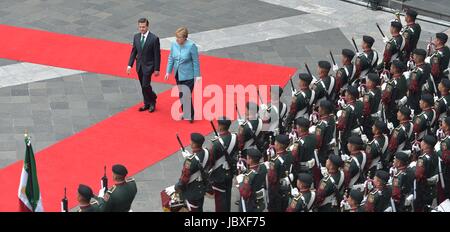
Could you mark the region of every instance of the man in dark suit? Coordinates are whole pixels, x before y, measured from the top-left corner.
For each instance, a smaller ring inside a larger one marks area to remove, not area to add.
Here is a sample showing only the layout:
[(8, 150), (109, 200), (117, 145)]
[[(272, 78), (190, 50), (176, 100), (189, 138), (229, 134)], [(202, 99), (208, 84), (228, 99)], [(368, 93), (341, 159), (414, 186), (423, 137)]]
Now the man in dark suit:
[(130, 56), (127, 69), (127, 74), (131, 73), (131, 68), (136, 59), (136, 68), (141, 86), (144, 100), (144, 106), (138, 109), (140, 111), (146, 111), (153, 112), (155, 109), (157, 95), (155, 93), (152, 89), (151, 82), (152, 75), (159, 76), (160, 66), (160, 43), (158, 37), (149, 31), (149, 21), (145, 18), (138, 19), (138, 25), (139, 33), (135, 34), (133, 40), (133, 45)]

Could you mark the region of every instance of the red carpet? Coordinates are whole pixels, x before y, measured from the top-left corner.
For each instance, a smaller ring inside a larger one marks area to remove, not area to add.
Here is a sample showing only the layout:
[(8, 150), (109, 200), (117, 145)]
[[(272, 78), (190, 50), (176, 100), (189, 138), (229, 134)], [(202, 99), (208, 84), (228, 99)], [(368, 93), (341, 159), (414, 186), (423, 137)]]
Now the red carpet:
[[(104, 165), (108, 166), (108, 176), (111, 165), (118, 163), (126, 165), (131, 176), (168, 156), (179, 149), (175, 136), (177, 132), (187, 146), (190, 132), (196, 131), (204, 134), (212, 132), (208, 121), (198, 121), (193, 124), (174, 121), (170, 116), (171, 105), (177, 99), (170, 96), (170, 90), (158, 96), (157, 110), (154, 114), (136, 112), (140, 104), (111, 117), (36, 154), (38, 175), (45, 211), (59, 211), (64, 187), (68, 188), (69, 207), (76, 207), (76, 190), (79, 183), (91, 185), (96, 193), (98, 189)], [(125, 69), (130, 49), (130, 45), (101, 40), (0, 25), (0, 44), (5, 45), (0, 47), (0, 57), (10, 59), (106, 74), (125, 77)], [(203, 85), (216, 84), (223, 87), (227, 84), (241, 84), (245, 86), (249, 84), (267, 85), (274, 84), (284, 85), (296, 69), (206, 56), (200, 56)], [(17, 193), (22, 162), (17, 162), (0, 170), (0, 182), (2, 186), (0, 193), (0, 211), (17, 211), (19, 207)], [(163, 51), (161, 70), (165, 70), (167, 51)], [(234, 95), (226, 94), (225, 98), (231, 100)], [(174, 167), (174, 172), (179, 172), (181, 167)]]

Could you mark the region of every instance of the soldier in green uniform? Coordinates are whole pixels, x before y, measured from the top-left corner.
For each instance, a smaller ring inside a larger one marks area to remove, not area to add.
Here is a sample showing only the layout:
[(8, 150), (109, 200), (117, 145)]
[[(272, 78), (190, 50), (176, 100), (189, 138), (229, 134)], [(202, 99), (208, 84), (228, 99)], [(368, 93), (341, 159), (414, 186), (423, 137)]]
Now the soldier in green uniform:
[(292, 102), (291, 103), (289, 112), (285, 123), (288, 127), (298, 118), (302, 117), (309, 118), (309, 114), (311, 113), (311, 109), (313, 102), (315, 99), (315, 92), (310, 89), (309, 86), (312, 80), (312, 78), (309, 74), (305, 73), (300, 73), (299, 76), (300, 81), (299, 82), (299, 91), (296, 92), (292, 98)]
[[(100, 211), (107, 212), (127, 212), (131, 210), (131, 206), (137, 192), (137, 187), (134, 178), (125, 178), (128, 173), (126, 167), (120, 164), (115, 164), (117, 165), (112, 166), (113, 179), (115, 184), (105, 193), (102, 198), (100, 194), (96, 199), (99, 203)], [(103, 188), (101, 191), (104, 192)]]
[[(390, 30), (392, 37), (391, 39), (383, 38), (383, 41), (386, 43), (385, 48), (383, 56), (383, 61), (378, 69), (383, 68), (389, 70), (392, 62), (397, 59), (402, 59), (402, 58), (401, 54), (404, 48), (405, 44), (404, 38), (400, 33), (401, 28), (402, 30), (402, 26), (400, 22), (396, 21), (392, 21), (391, 23)], [(407, 62), (402, 60), (402, 62), (406, 63)]]
[(352, 189), (351, 191), (350, 189), (349, 197), (347, 201), (350, 208), (348, 211), (349, 212), (365, 212), (363, 206), (361, 206), (361, 203), (364, 197), (364, 193), (357, 189)]
[(289, 136), (285, 135), (277, 135), (275, 142), (275, 151), (271, 154), (271, 158), (269, 161), (269, 168), (267, 176), (268, 178), (268, 193), (269, 197), (268, 212), (284, 212), (288, 205), (288, 195), (291, 189), (291, 183), (294, 179), (289, 177), (292, 171), (292, 163), (293, 159), (291, 153), (286, 150), (290, 142)]
[(80, 184), (78, 188), (78, 195), (77, 199), (79, 203), (79, 208), (80, 208), (78, 212), (98, 212), (99, 210), (99, 206), (97, 201), (93, 199), (94, 195), (92, 190), (89, 186), (81, 184)]
[(372, 127), (374, 123), (381, 115), (381, 90), (379, 86), (380, 84), (380, 79), (377, 73), (369, 73), (366, 84), (367, 90), (363, 97), (363, 116), (361, 121), (363, 128), (364, 134), (368, 137), (369, 141), (373, 136), (372, 131)]
[(405, 14), (405, 16), (406, 26), (403, 27), (400, 34), (404, 37), (405, 43), (404, 50), (403, 48), (402, 60), (407, 62), (410, 58), (411, 52), (415, 50), (420, 37), (421, 32), (421, 28), (419, 24), (416, 23), (417, 14), (416, 10), (408, 9)]
[(382, 99), (385, 115), (388, 122), (392, 123), (394, 127), (397, 127), (399, 123), (395, 115), (398, 109), (398, 106), (406, 104), (407, 99), (406, 96), (407, 86), (406, 79), (403, 73), (405, 66), (402, 62), (398, 60), (393, 60), (390, 70), (392, 76), (386, 85), (386, 86), (382, 93)]
[(297, 178), (296, 184), (299, 192), (298, 195), (292, 196), (290, 200), (288, 208), (287, 207), (286, 212), (312, 212), (312, 208), (313, 208), (316, 197), (316, 194), (314, 190), (311, 190), (311, 186), (313, 182), (313, 178), (310, 174), (304, 173), (300, 173)]
[(315, 130), (316, 140), (316, 148), (318, 151), (318, 155), (319, 161), (322, 166), (325, 165), (326, 160), (328, 159), (329, 151), (333, 149), (333, 146), (336, 146), (335, 136), (336, 130), (336, 123), (335, 118), (333, 114), (333, 105), (330, 101), (326, 100), (321, 102), (319, 106), (319, 113), (320, 117), (319, 121), (316, 126)]
[(206, 190), (207, 172), (208, 167), (210, 164), (208, 163), (210, 155), (208, 150), (202, 147), (205, 140), (204, 136), (199, 133), (191, 133), (190, 140), (191, 138), (191, 144), (192, 154), (186, 150), (182, 152), (183, 156), (185, 159), (183, 166), (182, 172), (178, 182), (176, 183), (175, 188), (177, 192), (181, 193), (181, 197), (185, 200), (189, 211), (192, 212), (202, 212), (203, 210), (204, 195)]
[(385, 212), (390, 206), (393, 211), (392, 207), (391, 202), (392, 189), (387, 185), (389, 178), (389, 173), (383, 170), (378, 170), (375, 175), (373, 182), (373, 188), (368, 194), (366, 200), (364, 204), (364, 208), (365, 212)]
[(345, 181), (344, 183), (347, 188), (352, 188), (354, 185), (363, 183), (365, 179), (365, 171), (367, 171), (367, 155), (363, 149), (364, 144), (360, 136), (352, 135), (348, 140), (347, 146), (348, 148), (349, 154), (344, 154), (342, 158), (344, 162), (344, 167)]
[[(367, 156), (368, 167), (370, 172), (371, 173), (375, 174), (375, 171), (382, 168), (382, 161), (385, 157), (385, 153), (386, 153), (389, 141), (386, 133), (388, 132), (386, 124), (383, 121), (377, 120), (372, 127), (372, 131), (374, 135), (372, 140), (367, 143), (365, 147), (365, 152)], [(371, 175), (370, 178), (374, 178)]]
[(373, 50), (372, 47), (375, 41), (373, 37), (366, 35), (363, 36), (362, 48), (363, 52), (357, 53), (355, 61), (355, 72), (354, 81), (349, 83), (354, 86), (358, 87), (360, 83), (364, 83), (367, 73), (374, 72), (377, 65), (379, 56), (377, 51)]
[(426, 55), (426, 51), (423, 49), (415, 49), (413, 53), (414, 63), (415, 61), (415, 66), (413, 70), (411, 70), (409, 80), (407, 96), (408, 98), (407, 103), (414, 111), (417, 114), (421, 112), (419, 105), (419, 99), (422, 93), (427, 93), (434, 94), (436, 91), (434, 81), (431, 75), (430, 76), (431, 66), (424, 62)]
[[(441, 171), (442, 175), (440, 175), (440, 181), (443, 182), (444, 183), (443, 192), (440, 201), (444, 199), (450, 198), (450, 116), (444, 119), (442, 124), (442, 128), (445, 134), (445, 137), (440, 140), (440, 149), (438, 153), (439, 156), (442, 164)], [(442, 187), (442, 183), (441, 184)]]
[(442, 79), (438, 86), (439, 91), (441, 96), (435, 103), (435, 107), (436, 113), (440, 116), (438, 117), (441, 121), (442, 120), (448, 116), (450, 116), (450, 80), (448, 79)]
[(343, 170), (340, 168), (344, 165), (341, 157), (335, 154), (331, 154), (326, 162), (326, 171), (324, 171), (323, 176), (318, 187), (317, 192), (317, 199), (315, 204), (318, 208), (318, 212), (337, 212), (339, 209), (339, 205), (342, 194), (344, 187), (344, 180), (345, 178)]
[(436, 84), (440, 82), (442, 78), (445, 78), (444, 70), (448, 69), (450, 56), (450, 51), (449, 47), (445, 45), (448, 39), (448, 38), (447, 34), (443, 33), (436, 33), (436, 36), (434, 40), (435, 50), (433, 54), (432, 53), (429, 59), (431, 66), (431, 72), (433, 76), (436, 83)]
[(233, 175), (236, 168), (235, 166), (237, 162), (236, 156), (237, 146), (237, 135), (228, 131), (232, 121), (224, 117), (218, 118), (218, 130), (219, 136), (212, 139), (212, 146), (210, 150), (211, 164), (211, 170), (209, 176), (209, 180), (212, 184), (212, 188), (214, 192), (215, 204), (216, 212), (230, 212), (231, 192)]
[(414, 119), (414, 123), (413, 132), (418, 134), (418, 140), (420, 140), (427, 134), (431, 134), (431, 133), (434, 129), (435, 125), (437, 121), (437, 115), (435, 109), (431, 108), (433, 107), (433, 96), (429, 94), (423, 94), (419, 103), (420, 107), (422, 111), (420, 114), (416, 115)]
[(341, 55), (341, 59), (342, 67), (338, 69), (337, 65), (333, 65), (333, 69), (336, 73), (336, 79), (335, 90), (333, 90), (337, 93), (341, 93), (343, 89), (347, 88), (348, 84), (351, 84), (357, 80), (354, 78), (356, 69), (354, 63), (353, 65), (352, 60), (355, 55), (355, 54), (352, 50), (348, 49), (342, 49)]
[(410, 204), (406, 199), (412, 194), (414, 177), (415, 174), (411, 168), (408, 168), (410, 161), (409, 155), (403, 152), (395, 152), (394, 157), (393, 167), (391, 173), (391, 177), (390, 181), (392, 186), (392, 197), (394, 201), (396, 208), (397, 212), (404, 212), (408, 211)]
[(340, 116), (338, 118), (336, 128), (339, 132), (339, 139), (342, 153), (348, 154), (348, 151), (346, 147), (348, 137), (354, 134), (360, 135), (361, 133), (360, 126), (360, 122), (362, 118), (363, 107), (363, 103), (358, 99), (359, 95), (358, 89), (353, 86), (349, 86), (346, 91), (345, 98), (345, 104), (342, 108)]
[(320, 169), (317, 167), (320, 165), (318, 160), (316, 160), (315, 156), (316, 138), (314, 134), (309, 134), (310, 121), (305, 118), (298, 118), (296, 121), (296, 128), (298, 135), (298, 139), (294, 143), (291, 149), (291, 153), (293, 158), (293, 165), (292, 172), (295, 179), (299, 173), (308, 173), (314, 176), (315, 180), (317, 177), (317, 182), (314, 183), (316, 187), (320, 177)]
[(333, 101), (335, 98), (336, 93), (333, 91), (335, 87), (335, 79), (334, 77), (329, 75), (329, 72), (331, 68), (331, 66), (330, 62), (326, 61), (319, 61), (318, 64), (318, 73), (319, 79), (315, 81), (312, 88), (315, 93), (315, 102), (319, 104), (320, 104), (321, 101), (326, 100)]
[(246, 154), (246, 150), (250, 148), (255, 148), (261, 151), (262, 147), (262, 143), (261, 141), (262, 135), (262, 131), (263, 123), (262, 119), (258, 116), (258, 112), (259, 108), (257, 104), (253, 102), (246, 102), (245, 120), (241, 119), (238, 120), (239, 124), (238, 135), (238, 147), (244, 157)]
[(263, 163), (260, 163), (260, 159), (262, 158), (262, 154), (256, 149), (251, 148), (247, 152), (247, 163), (248, 167), (243, 174), (237, 176), (237, 181), (239, 184), (240, 201), (239, 207), (241, 212), (262, 212), (266, 207), (266, 196), (265, 196), (267, 168)]
[(421, 154), (418, 158), (416, 165), (415, 180), (416, 184), (414, 204), (414, 212), (421, 212), (425, 211), (426, 207), (431, 206), (433, 199), (437, 196), (436, 190), (436, 186), (438, 179), (437, 169), (436, 165), (433, 161), (437, 155), (434, 150), (434, 147), (437, 141), (434, 137), (430, 135), (426, 135), (423, 139), (420, 145), (421, 150)]
[(413, 124), (411, 121), (411, 111), (407, 106), (402, 106), (397, 113), (397, 118), (400, 122), (399, 126), (392, 130), (389, 141), (388, 150), (388, 154), (387, 154), (383, 165), (386, 169), (391, 162), (393, 158), (394, 153), (397, 152), (406, 150), (411, 149), (411, 142), (414, 138), (413, 137)]

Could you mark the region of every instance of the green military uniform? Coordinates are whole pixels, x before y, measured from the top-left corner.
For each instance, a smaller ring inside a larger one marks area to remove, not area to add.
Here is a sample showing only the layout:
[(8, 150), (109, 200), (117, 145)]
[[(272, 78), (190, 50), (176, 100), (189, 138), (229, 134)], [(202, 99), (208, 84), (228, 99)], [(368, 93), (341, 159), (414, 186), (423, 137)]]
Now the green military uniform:
[(230, 212), (231, 193), (232, 181), (233, 177), (233, 173), (236, 167), (232, 167), (237, 163), (236, 155), (237, 147), (237, 135), (227, 132), (220, 134), (220, 139), (218, 138), (212, 140), (211, 157), (212, 162), (212, 166), (209, 177), (209, 181), (211, 182), (214, 193), (216, 212)]
[(337, 212), (339, 209), (340, 200), (342, 195), (342, 191), (344, 186), (344, 172), (341, 170), (337, 172), (329, 174), (323, 177), (320, 182), (319, 186), (317, 190), (317, 202), (316, 202), (319, 212)]
[(286, 125), (291, 125), (292, 122), (296, 119), (300, 117), (302, 117), (309, 118), (310, 110), (311, 112), (311, 107), (315, 98), (315, 92), (309, 89), (309, 88), (307, 89), (301, 90), (296, 92), (294, 96), (292, 97), (292, 101), (287, 119), (286, 120)]
[(404, 169), (397, 169), (396, 173), (392, 176), (392, 197), (396, 206), (396, 208), (398, 212), (402, 212), (407, 211), (407, 206), (405, 206), (405, 199), (412, 193), (414, 177), (413, 169), (405, 167)]
[(192, 154), (187, 157), (184, 162), (181, 176), (175, 187), (176, 191), (181, 191), (181, 197), (187, 201), (189, 211), (203, 211), (203, 205), (204, 197), (206, 189), (206, 177), (205, 168), (209, 159), (209, 151), (206, 149), (199, 149)]
[(99, 204), (97, 200), (92, 200), (89, 205), (85, 205), (85, 206), (80, 205), (80, 207), (78, 211), (79, 212), (99, 212), (100, 210)]
[[(95, 197), (90, 187), (86, 185), (80, 184), (78, 188), (78, 198), (80, 205), (78, 212), (98, 212), (100, 211), (99, 204), (97, 200), (93, 199)], [(85, 203), (88, 202), (90, 203)]]
[(379, 190), (375, 188), (368, 194), (364, 207), (365, 212), (384, 212), (387, 208), (391, 206), (391, 197), (392, 191), (390, 187), (385, 185), (384, 189), (380, 190)]
[(267, 169), (265, 165), (261, 163), (254, 169), (248, 169), (243, 175), (243, 182), (239, 183), (240, 201), (240, 212), (261, 212), (266, 208), (265, 195)]
[(363, 99), (363, 116), (361, 121), (363, 127), (364, 133), (365, 134), (367, 135), (369, 139), (372, 137), (372, 133), (371, 128), (373, 124), (380, 116), (379, 114), (381, 106), (381, 89), (377, 87), (375, 89), (371, 89), (364, 94)]
[(238, 133), (238, 146), (239, 150), (242, 150), (242, 155), (246, 155), (246, 151), (247, 149), (254, 148), (261, 149), (260, 146), (261, 146), (260, 137), (262, 129), (263, 124), (262, 120), (259, 118), (257, 119), (251, 120), (247, 120), (244, 124), (240, 125)]
[[(385, 69), (389, 70), (392, 62), (397, 59), (401, 59), (402, 55), (401, 54), (404, 48), (405, 43), (404, 42), (404, 38), (400, 35), (398, 35), (393, 37), (386, 43), (383, 57), (383, 61), (384, 69)], [(407, 61), (402, 61), (405, 62)]]
[(117, 183), (110, 188), (105, 194), (103, 198), (97, 198), (99, 203), (100, 211), (107, 212), (127, 212), (131, 209), (131, 205), (136, 195), (137, 191), (137, 187), (134, 178), (127, 178), (123, 183)]
[(414, 207), (415, 211), (423, 211), (426, 205), (431, 205), (432, 202), (436, 195), (437, 171), (435, 166), (433, 163), (433, 156), (438, 154), (432, 154), (423, 154), (419, 156), (416, 165), (415, 179), (416, 181), (416, 198), (414, 201)]
[(406, 120), (399, 123), (401, 124), (393, 130), (390, 137), (388, 148), (388, 155), (386, 155), (386, 159), (384, 160), (385, 164), (390, 163), (393, 156), (392, 156), (395, 152), (400, 151), (407, 150), (411, 148), (411, 142), (413, 138), (413, 124), (410, 120)]
[[(444, 183), (444, 187), (443, 192), (444, 198), (450, 198), (450, 135), (448, 135), (440, 141), (440, 149), (438, 153), (439, 157), (441, 161), (441, 171), (443, 173), (439, 176), (440, 180), (440, 181)], [(441, 179), (443, 178), (444, 180)]]
[(415, 113), (420, 113), (419, 103), (420, 97), (423, 93), (430, 93), (432, 94), (436, 92), (436, 90), (434, 87), (434, 83), (431, 78), (430, 73), (430, 65), (425, 63), (417, 66), (411, 71), (409, 80), (407, 96), (408, 97), (407, 104), (413, 109)]
[(429, 109), (422, 112), (414, 117), (414, 127), (413, 131), (418, 134), (418, 139), (420, 140), (427, 134), (427, 130), (431, 129), (434, 127), (437, 117), (436, 112), (434, 109), (430, 108)]
[(394, 124), (394, 127), (398, 126), (398, 121), (396, 117), (396, 113), (398, 109), (398, 101), (403, 98), (406, 94), (407, 90), (406, 84), (406, 80), (404, 75), (396, 77), (392, 77), (388, 82), (382, 94), (382, 100), (385, 113), (387, 121), (388, 121)]
[[(361, 52), (356, 56), (355, 63), (355, 72), (354, 81), (350, 84), (356, 87), (360, 86), (359, 85), (359, 81), (363, 78), (369, 73), (374, 71), (377, 65), (379, 55), (377, 54), (379, 53), (374, 50), (370, 49), (371, 50)], [(364, 36), (363, 39), (366, 43), (370, 41), (372, 45), (374, 41), (374, 39), (373, 38), (368, 36)]]
[(336, 77), (335, 92), (339, 92), (347, 87), (349, 84), (353, 86), (357, 79), (355, 79), (355, 72), (356, 68), (355, 67), (352, 63), (349, 64), (345, 65), (340, 68), (336, 71)]
[(285, 210), (288, 212), (309, 212), (312, 210), (314, 202), (316, 198), (316, 194), (315, 191), (314, 191), (308, 190), (310, 191), (300, 192), (298, 196), (291, 197), (288, 208)]
[(364, 151), (357, 151), (352, 154), (351, 153), (350, 159), (344, 161), (344, 170), (346, 177), (346, 187), (351, 188), (356, 184), (360, 184), (364, 182), (365, 178), (364, 177), (364, 170), (366, 166), (367, 162), (367, 156)]
[(441, 96), (435, 103), (435, 109), (437, 114), (439, 115), (439, 119), (442, 120), (446, 117), (450, 116), (450, 94), (447, 95), (443, 96)]
[(286, 210), (288, 202), (288, 195), (290, 191), (290, 182), (288, 181), (286, 182), (284, 178), (288, 177), (292, 170), (292, 163), (293, 159), (291, 153), (287, 151), (278, 154), (274, 157), (270, 159), (269, 163), (268, 178), (268, 191), (269, 199), (268, 210), (271, 212), (282, 212)]
[(343, 153), (348, 153), (347, 145), (347, 139), (353, 134), (358, 134), (362, 132), (353, 132), (359, 129), (363, 111), (363, 103), (359, 99), (349, 103), (343, 107), (342, 112), (339, 118), (337, 123), (336, 128), (339, 132), (339, 138), (341, 146), (341, 150), (345, 152)]
[(401, 33), (405, 40), (405, 44), (402, 55), (402, 59), (401, 60), (405, 61), (409, 61), (411, 53), (416, 49), (420, 36), (421, 32), (421, 28), (420, 25), (414, 22), (414, 23), (409, 24), (402, 28), (402, 32)]
[(336, 121), (334, 117), (334, 115), (325, 115), (320, 118), (320, 120), (316, 126), (315, 131), (317, 148), (318, 150), (318, 157), (321, 164), (323, 167), (325, 164), (325, 162), (328, 158), (329, 151), (333, 148), (331, 146), (330, 148), (330, 143), (335, 136), (336, 126)]
[(448, 46), (443, 46), (435, 51), (430, 57), (431, 68), (431, 72), (433, 76), (436, 83), (440, 82), (442, 78), (446, 78), (443, 71), (448, 68), (449, 64), (450, 54), (450, 50)]
[(326, 99), (331, 101), (334, 100), (335, 96), (334, 88), (335, 84), (335, 78), (332, 76), (327, 76), (323, 78), (322, 78), (317, 82), (314, 84), (313, 89), (315, 93), (315, 102), (318, 103)]
[(385, 158), (385, 154), (387, 150), (388, 144), (388, 137), (385, 135), (377, 135), (371, 141), (366, 144), (365, 152), (366, 154), (369, 158), (370, 163), (368, 163), (368, 167), (370, 172), (374, 174), (377, 169), (377, 165)]
[(310, 161), (316, 162), (315, 157), (314, 151), (316, 147), (316, 137), (312, 134), (307, 133), (305, 134), (300, 134), (298, 140), (295, 142), (291, 152), (293, 159), (293, 163), (292, 172), (295, 178), (299, 173), (308, 173), (313, 175), (311, 168), (307, 167), (307, 162)]

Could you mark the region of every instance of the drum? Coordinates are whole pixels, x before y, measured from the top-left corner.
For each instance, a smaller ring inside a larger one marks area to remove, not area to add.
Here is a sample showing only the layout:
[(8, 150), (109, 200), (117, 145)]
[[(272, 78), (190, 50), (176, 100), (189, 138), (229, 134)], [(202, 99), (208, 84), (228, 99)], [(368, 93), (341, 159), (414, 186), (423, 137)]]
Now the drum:
[(162, 208), (164, 212), (184, 212), (188, 211), (186, 207), (185, 200), (181, 199), (180, 194), (175, 191), (174, 185), (171, 186), (161, 191), (161, 194)]

